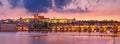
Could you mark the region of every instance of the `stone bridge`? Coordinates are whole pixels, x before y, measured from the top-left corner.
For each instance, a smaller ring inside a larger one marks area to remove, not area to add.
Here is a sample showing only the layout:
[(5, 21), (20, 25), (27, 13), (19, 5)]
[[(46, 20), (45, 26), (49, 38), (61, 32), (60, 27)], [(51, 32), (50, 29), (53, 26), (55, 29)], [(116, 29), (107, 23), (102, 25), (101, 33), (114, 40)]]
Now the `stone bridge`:
[(97, 30), (102, 32), (106, 32), (108, 30), (113, 30), (120, 31), (120, 25), (101, 25), (103, 26), (95, 25), (81, 25), (77, 26), (78, 25), (74, 26), (52, 26), (50, 29), (54, 32), (55, 31), (59, 32), (60, 31), (68, 31), (77, 32), (75, 31), (82, 32), (95, 32)]

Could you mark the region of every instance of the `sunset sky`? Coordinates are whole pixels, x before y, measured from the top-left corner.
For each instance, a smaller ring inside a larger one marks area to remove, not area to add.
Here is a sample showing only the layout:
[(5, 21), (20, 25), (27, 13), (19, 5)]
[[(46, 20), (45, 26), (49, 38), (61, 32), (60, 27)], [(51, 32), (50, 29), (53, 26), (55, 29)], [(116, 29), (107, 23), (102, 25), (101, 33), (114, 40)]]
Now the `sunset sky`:
[(120, 22), (120, 0), (0, 0), (0, 19), (5, 19), (10, 18), (15, 19), (20, 17), (27, 18), (33, 17), (33, 14), (38, 13), (40, 13), (38, 14), (49, 18), (65, 18), (70, 19), (75, 18), (79, 20), (119, 20)]

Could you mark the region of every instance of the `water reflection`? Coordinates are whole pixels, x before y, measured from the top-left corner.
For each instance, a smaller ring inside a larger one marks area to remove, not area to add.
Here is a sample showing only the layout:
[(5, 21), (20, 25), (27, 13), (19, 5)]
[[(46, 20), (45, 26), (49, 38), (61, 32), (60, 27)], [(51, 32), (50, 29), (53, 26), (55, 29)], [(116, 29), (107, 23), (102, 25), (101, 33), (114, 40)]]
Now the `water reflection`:
[(0, 32), (0, 44), (120, 44), (120, 37), (119, 39), (120, 36), (118, 36), (119, 32), (116, 37), (116, 35), (114, 36), (110, 36), (115, 34), (101, 33), (85, 33), (71, 32), (52, 32), (48, 33), (34, 32)]
[(30, 44), (47, 44), (47, 40), (46, 37), (40, 36), (34, 36), (36, 37), (31, 37), (30, 40)]

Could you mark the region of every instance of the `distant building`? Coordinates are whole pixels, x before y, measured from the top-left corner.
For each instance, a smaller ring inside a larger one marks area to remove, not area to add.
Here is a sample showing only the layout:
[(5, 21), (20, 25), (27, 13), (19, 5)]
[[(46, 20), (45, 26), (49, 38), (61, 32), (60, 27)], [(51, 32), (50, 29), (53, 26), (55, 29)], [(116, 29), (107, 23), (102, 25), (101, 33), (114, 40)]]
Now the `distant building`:
[(0, 23), (3, 24), (12, 24), (16, 23), (16, 20), (12, 19), (2, 19), (1, 21), (0, 19)]
[(51, 19), (50, 18), (49, 23), (71, 23), (72, 21), (72, 19)]
[(22, 20), (26, 23), (29, 23), (35, 20), (33, 19), (35, 18), (26, 18)]
[(35, 20), (39, 22), (47, 22), (51, 19), (49, 18), (45, 18), (44, 16), (40, 16), (37, 14), (35, 14), (34, 17)]
[(72, 19), (53, 19), (45, 18), (44, 16), (40, 16), (37, 14), (35, 14), (34, 17), (34, 19), (40, 22), (44, 22), (55, 23), (70, 23), (74, 20)]
[(28, 26), (33, 18), (26, 18), (24, 19), (20, 17), (21, 18), (17, 21), (20, 21), (16, 24), (17, 26), (16, 27), (18, 31), (24, 31), (28, 30)]

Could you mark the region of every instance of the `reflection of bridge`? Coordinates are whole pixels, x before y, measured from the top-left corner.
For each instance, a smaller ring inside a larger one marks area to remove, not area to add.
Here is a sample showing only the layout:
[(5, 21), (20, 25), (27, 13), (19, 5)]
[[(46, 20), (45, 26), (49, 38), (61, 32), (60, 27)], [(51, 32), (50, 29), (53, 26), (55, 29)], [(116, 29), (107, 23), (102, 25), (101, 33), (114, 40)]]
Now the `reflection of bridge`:
[(107, 25), (97, 26), (99, 25), (81, 25), (79, 26), (53, 26), (50, 28), (53, 32), (56, 31), (69, 31), (76, 32), (74, 31), (83, 32), (93, 32), (98, 30), (100, 32), (106, 32), (107, 30), (120, 31), (120, 26)]

